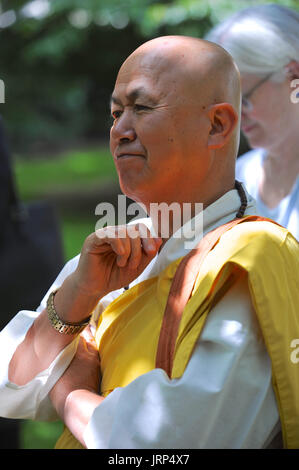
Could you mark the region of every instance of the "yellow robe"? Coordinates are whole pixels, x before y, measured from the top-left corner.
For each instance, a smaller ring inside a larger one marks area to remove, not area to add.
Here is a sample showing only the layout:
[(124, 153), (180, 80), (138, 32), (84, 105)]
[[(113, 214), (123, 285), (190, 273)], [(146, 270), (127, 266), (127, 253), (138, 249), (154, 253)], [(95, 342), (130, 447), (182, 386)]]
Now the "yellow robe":
[[(298, 287), (299, 271), (299, 244), (286, 229), (272, 223), (260, 222), (241, 223), (222, 235), (219, 241), (206, 257), (197, 276), (191, 297), (183, 311), (175, 346), (171, 377), (179, 378), (183, 373), (202, 330), (209, 311), (242, 275), (246, 275), (252, 300), (272, 363), (272, 381), (280, 415), (284, 445), (288, 448), (299, 448), (299, 365), (291, 360), (291, 341), (299, 336), (299, 291)], [(178, 259), (165, 268), (158, 276), (146, 280), (124, 292), (107, 307), (99, 319), (96, 335), (96, 340), (101, 360), (102, 375), (101, 394), (106, 396), (117, 387), (124, 387), (141, 375), (155, 368), (156, 355), (164, 312), (171, 284), (181, 259)], [(55, 448), (83, 448), (66, 428)]]

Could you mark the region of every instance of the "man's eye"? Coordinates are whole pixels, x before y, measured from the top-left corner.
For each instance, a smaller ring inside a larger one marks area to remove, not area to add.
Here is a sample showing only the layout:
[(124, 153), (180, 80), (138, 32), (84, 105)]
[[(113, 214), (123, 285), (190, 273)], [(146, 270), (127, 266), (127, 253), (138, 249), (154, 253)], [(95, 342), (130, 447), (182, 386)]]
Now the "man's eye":
[(135, 108), (136, 111), (145, 111), (151, 109), (147, 106), (139, 104), (135, 104), (134, 108)]
[(115, 110), (111, 112), (112, 117), (115, 119), (119, 118), (121, 115), (122, 111), (120, 110)]

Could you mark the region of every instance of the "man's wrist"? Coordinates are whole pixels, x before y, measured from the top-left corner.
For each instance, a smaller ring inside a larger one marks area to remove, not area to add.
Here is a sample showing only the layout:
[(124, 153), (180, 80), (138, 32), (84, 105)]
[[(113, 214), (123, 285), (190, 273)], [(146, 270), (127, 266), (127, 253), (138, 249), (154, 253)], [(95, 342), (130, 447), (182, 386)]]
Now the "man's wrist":
[(100, 299), (110, 292), (108, 289), (104, 290), (99, 287), (95, 291), (91, 291), (90, 289), (90, 285), (80, 281), (81, 276), (79, 273), (78, 268), (69, 276), (72, 280), (72, 282), (75, 290), (83, 296)]
[(64, 282), (55, 295), (54, 300), (54, 308), (61, 321), (65, 323), (79, 323), (84, 321), (87, 317), (91, 315), (101, 296), (102, 295), (89, 295), (78, 288), (72, 273)]
[(91, 314), (87, 318), (80, 322), (64, 322), (59, 316), (56, 311), (54, 304), (54, 298), (58, 290), (58, 289), (51, 292), (47, 300), (47, 308), (48, 318), (53, 328), (60, 333), (64, 334), (73, 335), (78, 334), (83, 331), (86, 326), (88, 325), (91, 318)]

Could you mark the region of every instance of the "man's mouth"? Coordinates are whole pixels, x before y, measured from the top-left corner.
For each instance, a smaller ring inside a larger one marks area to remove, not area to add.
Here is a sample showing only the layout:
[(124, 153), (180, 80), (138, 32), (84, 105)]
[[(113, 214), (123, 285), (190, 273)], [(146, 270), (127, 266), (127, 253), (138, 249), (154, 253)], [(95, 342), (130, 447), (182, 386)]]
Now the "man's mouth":
[(140, 154), (126, 153), (121, 153), (122, 154), (118, 154), (116, 157), (117, 160), (131, 158), (145, 158), (144, 156)]

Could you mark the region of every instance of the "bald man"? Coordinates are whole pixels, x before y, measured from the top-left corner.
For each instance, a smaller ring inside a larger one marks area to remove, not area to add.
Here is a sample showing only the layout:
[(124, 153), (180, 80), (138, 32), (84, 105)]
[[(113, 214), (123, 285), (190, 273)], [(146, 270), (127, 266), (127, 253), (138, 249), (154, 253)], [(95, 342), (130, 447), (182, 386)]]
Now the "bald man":
[[(235, 182), (234, 170), (239, 140), (240, 85), (238, 72), (230, 56), (220, 47), (204, 40), (170, 35), (147, 42), (130, 55), (119, 71), (111, 99), (111, 111), (114, 121), (111, 129), (110, 146), (123, 193), (145, 207), (149, 217), (137, 223), (113, 228), (107, 226), (86, 238), (80, 255), (68, 263), (49, 290), (37, 312), (20, 312), (1, 333), (2, 381), (0, 392), (0, 411), (4, 416), (31, 419), (51, 419), (59, 415), (68, 427), (57, 445), (61, 448), (265, 448), (280, 431), (280, 419), (275, 391), (271, 382), (271, 351), (267, 350), (262, 336), (273, 332), (271, 324), (264, 325), (265, 311), (259, 310), (259, 304), (266, 305), (266, 313), (274, 318), (281, 304), (275, 279), (261, 288), (260, 276), (267, 278), (266, 269), (287, 269), (275, 264), (277, 245), (290, 261), (286, 264), (293, 270), (296, 242), (288, 232), (269, 222), (243, 222), (215, 241), (209, 249), (199, 274), (192, 274), (199, 261), (187, 256), (192, 248), (199, 246), (202, 235), (211, 234), (237, 217), (256, 214), (254, 202)], [(153, 221), (151, 206), (158, 203), (177, 204), (182, 210), (187, 202), (190, 208), (189, 220), (180, 221), (185, 229), (192, 218), (192, 247), (184, 242), (190, 241), (190, 226), (177, 237), (172, 213), (167, 211)], [(187, 308), (167, 307), (173, 296), (179, 304), (187, 288), (185, 271), (179, 260), (193, 261), (191, 281), (195, 286), (186, 297)], [(168, 340), (176, 341), (170, 368), (165, 366), (164, 347)], [(181, 318), (173, 337), (167, 321), (176, 309)], [(285, 296), (285, 310), (294, 311), (292, 296)], [(164, 236), (164, 224), (169, 228), (169, 236)], [(203, 211), (195, 211), (198, 203), (202, 203)], [(178, 272), (176, 288), (172, 281)], [(88, 322), (92, 325), (79, 334)]]

